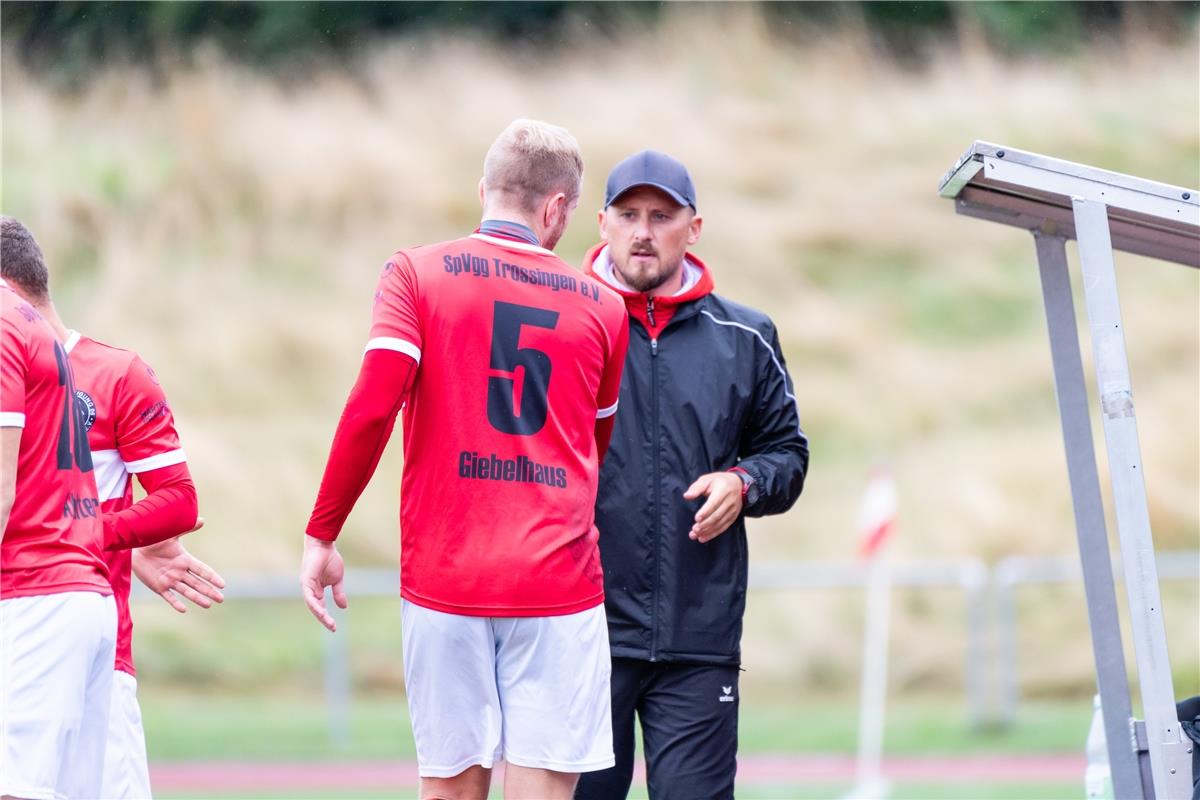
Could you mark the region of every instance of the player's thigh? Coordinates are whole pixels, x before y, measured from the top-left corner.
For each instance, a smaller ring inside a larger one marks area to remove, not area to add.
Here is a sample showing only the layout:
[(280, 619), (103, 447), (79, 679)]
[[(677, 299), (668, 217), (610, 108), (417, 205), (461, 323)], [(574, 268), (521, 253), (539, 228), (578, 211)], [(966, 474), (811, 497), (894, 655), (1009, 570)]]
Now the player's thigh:
[(474, 765), (489, 769), (500, 756), (502, 731), (501, 706), (495, 679), (495, 647), (491, 621), (487, 618), (449, 614), (422, 607), (405, 600), (403, 604), (403, 653), (406, 691), (421, 777), (452, 779)]
[(701, 665), (664, 665), (653, 684), (645, 693), (640, 711), (647, 768), (647, 782), (652, 800), (729, 800), (733, 797), (736, 768), (738, 708), (739, 704), (738, 670), (737, 666)]
[(611, 664), (603, 605), (576, 614), (548, 617), (495, 619), (497, 650), (497, 681), (504, 714), (504, 757), (507, 762), (524, 767), (570, 773), (588, 772), (613, 766), (610, 682)]
[[(0, 794), (32, 799), (97, 795), (103, 755), (104, 731), (94, 736), (90, 727), (96, 723), (96, 704), (104, 694), (100, 725), (106, 722), (114, 654), (115, 610), (111, 598), (91, 592), (71, 592), (0, 600), (0, 701), (5, 711), (0, 717)], [(107, 655), (107, 679), (97, 673), (96, 666)]]
[(78, 734), (71, 759), (63, 778), (64, 794), (70, 799), (103, 797), (102, 782), (108, 734), (108, 722), (111, 706), (111, 693), (114, 672), (117, 613), (113, 597), (92, 595), (88, 602), (94, 606), (93, 626), (100, 632), (89, 664)]
[(101, 796), (113, 800), (148, 800), (151, 796), (144, 732), (140, 708), (137, 698), (137, 681), (132, 675), (118, 670), (113, 673), (112, 700), (110, 709)]

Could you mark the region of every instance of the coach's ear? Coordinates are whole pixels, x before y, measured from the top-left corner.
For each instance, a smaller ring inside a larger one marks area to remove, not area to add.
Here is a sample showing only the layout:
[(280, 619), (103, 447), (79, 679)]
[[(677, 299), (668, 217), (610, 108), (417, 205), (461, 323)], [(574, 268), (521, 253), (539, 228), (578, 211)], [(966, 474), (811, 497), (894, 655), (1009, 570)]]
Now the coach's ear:
[(598, 223), (599, 234), (602, 241), (608, 241), (606, 225), (607, 218), (606, 209), (601, 209), (598, 213), (597, 219)]
[(689, 246), (693, 245), (699, 240), (703, 223), (703, 219), (700, 215), (693, 212), (693, 217), (689, 224), (687, 243)]

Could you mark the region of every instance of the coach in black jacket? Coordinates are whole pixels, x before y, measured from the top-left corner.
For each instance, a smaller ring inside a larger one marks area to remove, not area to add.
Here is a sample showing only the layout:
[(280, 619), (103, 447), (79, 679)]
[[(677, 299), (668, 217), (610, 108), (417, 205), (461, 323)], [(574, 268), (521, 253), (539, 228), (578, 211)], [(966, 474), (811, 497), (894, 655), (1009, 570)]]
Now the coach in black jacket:
[(575, 797), (587, 800), (614, 800), (627, 796), (633, 772), (635, 711), (642, 725), (650, 798), (689, 800), (732, 798), (736, 767), (738, 678), (748, 559), (744, 517), (780, 513), (791, 507), (801, 492), (808, 464), (808, 441), (800, 427), (793, 385), (784, 363), (775, 328), (766, 315), (713, 294), (712, 277), (705, 265), (686, 249), (699, 239), (703, 219), (697, 213), (694, 188), (685, 166), (661, 153), (645, 150), (618, 164), (609, 176), (600, 224), (603, 241), (587, 255), (586, 270), (623, 296), (632, 319), (614, 435), (601, 471), (596, 511), (613, 663), (613, 730), (616, 767), (582, 776)]

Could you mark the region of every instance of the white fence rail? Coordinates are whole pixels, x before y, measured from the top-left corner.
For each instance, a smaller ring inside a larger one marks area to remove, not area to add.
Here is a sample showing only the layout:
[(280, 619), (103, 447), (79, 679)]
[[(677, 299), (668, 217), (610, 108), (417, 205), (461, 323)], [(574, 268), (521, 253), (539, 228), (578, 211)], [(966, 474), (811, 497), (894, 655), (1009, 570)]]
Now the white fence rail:
[[(1077, 555), (1056, 556), (1012, 556), (990, 566), (975, 558), (911, 560), (891, 565), (893, 588), (945, 588), (961, 591), (964, 599), (964, 682), (968, 714), (972, 724), (1012, 722), (1019, 700), (1016, 594), (1024, 586), (1081, 583), (1081, 568)], [(854, 589), (866, 585), (867, 565), (852, 561), (783, 561), (751, 567), (749, 585), (753, 591)], [(341, 747), (349, 742), (349, 715), (351, 684), (345, 614), (329, 603), (342, 635), (323, 637), (325, 649), (324, 678), (331, 744)], [(226, 575), (225, 598), (237, 600), (293, 600), (302, 607), (298, 576), (273, 574)], [(391, 569), (357, 569), (348, 571), (346, 579), (355, 597), (398, 598), (399, 572)], [(1156, 557), (1161, 581), (1200, 581), (1200, 551), (1159, 552)], [(149, 591), (135, 581), (134, 596), (138, 599), (154, 598)], [(993, 711), (989, 698), (994, 698), (998, 705)]]

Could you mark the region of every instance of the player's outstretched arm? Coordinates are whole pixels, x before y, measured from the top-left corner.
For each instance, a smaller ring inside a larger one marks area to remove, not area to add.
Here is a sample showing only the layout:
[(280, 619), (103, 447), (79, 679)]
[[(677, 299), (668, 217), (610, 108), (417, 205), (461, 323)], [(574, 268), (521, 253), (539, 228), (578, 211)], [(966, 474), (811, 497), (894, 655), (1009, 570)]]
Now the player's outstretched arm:
[(136, 474), (147, 494), (143, 499), (122, 511), (104, 515), (105, 549), (110, 550), (140, 548), (170, 539), (199, 529), (198, 501), (196, 490), (186, 462), (176, 464)]
[(338, 607), (344, 609), (349, 607), (344, 587), (344, 562), (334, 543), (306, 535), (300, 573), (302, 590), (305, 601), (310, 611), (316, 619), (332, 632), (336, 631), (336, 623), (325, 604), (324, 595), (326, 586), (332, 587), (333, 598)]
[[(224, 579), (211, 567), (188, 552), (176, 537), (149, 546), (135, 549), (132, 554), (132, 566), (134, 574), (149, 588), (160, 596), (179, 613), (186, 613), (186, 605), (180, 598), (185, 598), (201, 608), (210, 608), (213, 603), (223, 602)], [(201, 517), (192, 530), (197, 530), (205, 524)]]

